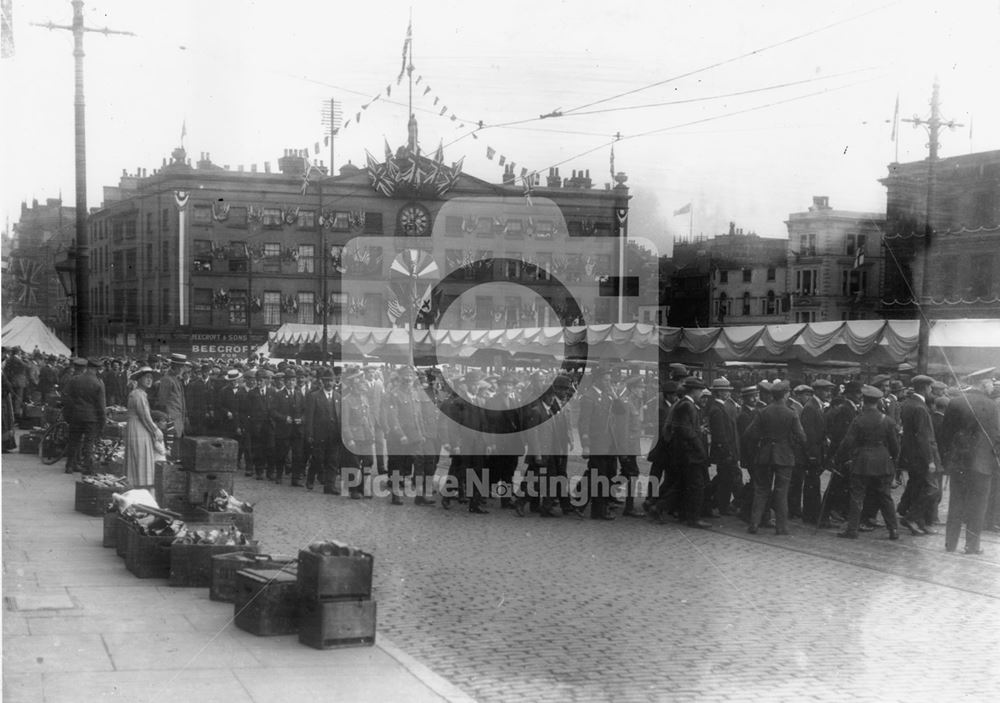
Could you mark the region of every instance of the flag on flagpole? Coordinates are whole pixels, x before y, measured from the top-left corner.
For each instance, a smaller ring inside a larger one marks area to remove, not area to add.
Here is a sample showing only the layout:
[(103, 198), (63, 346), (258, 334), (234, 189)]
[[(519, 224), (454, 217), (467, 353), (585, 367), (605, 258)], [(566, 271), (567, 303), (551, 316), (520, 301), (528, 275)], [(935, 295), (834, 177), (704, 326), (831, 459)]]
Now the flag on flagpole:
[(672, 215), (677, 216), (690, 213), (691, 211), (691, 202), (678, 209), (674, 211)]
[(891, 141), (895, 142), (897, 138), (899, 115), (899, 98), (898, 93), (896, 97), (895, 103), (892, 127)]
[(612, 143), (611, 147), (610, 158), (610, 175), (613, 182), (615, 177), (614, 152), (614, 146)]
[(397, 80), (397, 84), (400, 82), (406, 70), (407, 59), (407, 55), (412, 38), (412, 20), (409, 21), (404, 44), (402, 50), (402, 59), (401, 68)]
[(181, 143), (182, 148), (184, 139), (186, 136), (186, 119), (182, 121), (182, 127), (180, 139)]

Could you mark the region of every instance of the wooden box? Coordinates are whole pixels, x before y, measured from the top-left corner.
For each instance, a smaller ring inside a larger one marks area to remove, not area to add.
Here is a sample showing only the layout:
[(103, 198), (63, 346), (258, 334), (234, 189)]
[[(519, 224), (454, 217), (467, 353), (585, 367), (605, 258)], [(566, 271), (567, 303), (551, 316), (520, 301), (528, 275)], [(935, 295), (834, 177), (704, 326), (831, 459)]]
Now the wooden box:
[(225, 489), (230, 495), (233, 491), (234, 472), (202, 473), (188, 471), (187, 476), (187, 500), (193, 506), (204, 506), (212, 495), (219, 489)]
[(351, 599), (370, 598), (372, 581), (373, 565), (373, 555), (363, 553), (359, 556), (324, 556), (308, 550), (300, 550), (298, 575), (300, 587), (304, 598), (319, 600), (346, 598)]
[(41, 442), (41, 436), (33, 433), (25, 433), (19, 439), (19, 445), (18, 449), (20, 454), (28, 454), (37, 455), (39, 451), (39, 447)]
[(191, 519), (197, 522), (210, 525), (214, 528), (228, 527), (235, 524), (236, 528), (248, 538), (252, 538), (253, 534), (254, 517), (253, 513), (211, 511), (204, 507), (196, 507), (191, 514)]
[(74, 507), (77, 512), (96, 517), (102, 517), (106, 511), (107, 505), (112, 502), (112, 494), (126, 489), (104, 487), (82, 481), (76, 482)]
[(238, 628), (259, 636), (269, 636), (295, 634), (299, 627), (299, 592), (295, 575), (282, 571), (245, 569), (237, 572), (234, 606), (234, 621)]
[(103, 531), (102, 546), (106, 548), (113, 548), (117, 546), (117, 538), (118, 526), (120, 515), (117, 511), (106, 511), (103, 516)]
[(214, 601), (227, 602), (234, 602), (236, 591), (236, 575), (238, 571), (250, 568), (258, 570), (273, 571), (285, 570), (289, 573), (295, 573), (295, 558), (291, 556), (257, 554), (246, 551), (239, 551), (212, 557), (212, 566), (209, 589), (210, 599)]
[(317, 649), (327, 649), (354, 646), (371, 646), (375, 644), (376, 626), (376, 602), (370, 599), (359, 599), (328, 601), (314, 601), (303, 598), (300, 602), (299, 623), (299, 642)]
[(256, 544), (242, 545), (177, 544), (172, 544), (170, 560), (169, 585), (175, 587), (210, 587), (212, 581), (213, 557), (234, 553), (245, 554), (256, 554), (259, 548)]
[(115, 531), (116, 535), (115, 544), (116, 554), (120, 557), (125, 558), (127, 547), (127, 533), (132, 530), (132, 523), (126, 520), (119, 515), (115, 523)]
[(186, 494), (187, 488), (187, 474), (179, 464), (168, 461), (160, 461), (155, 463), (154, 476), (154, 487), (158, 502), (161, 495), (176, 494)]
[(186, 436), (180, 439), (180, 461), (186, 470), (202, 473), (209, 472), (213, 473), (232, 472), (236, 471), (238, 452), (238, 442), (233, 439), (219, 437), (199, 436)]
[(125, 531), (126, 539), (125, 564), (127, 569), (138, 578), (168, 578), (170, 574), (171, 545), (176, 536), (158, 536), (142, 535), (133, 526)]

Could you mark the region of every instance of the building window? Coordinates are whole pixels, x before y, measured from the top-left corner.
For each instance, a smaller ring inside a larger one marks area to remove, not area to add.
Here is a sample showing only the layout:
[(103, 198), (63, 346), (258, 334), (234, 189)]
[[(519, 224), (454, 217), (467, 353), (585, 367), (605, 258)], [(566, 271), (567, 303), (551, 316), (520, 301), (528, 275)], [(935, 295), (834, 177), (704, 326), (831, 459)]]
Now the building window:
[(263, 244), (263, 258), (262, 271), (266, 273), (281, 273), (281, 262), (280, 258), (281, 252), (281, 247), (280, 243), (275, 242), (271, 242)]
[(801, 256), (816, 256), (816, 237), (815, 233), (809, 233), (800, 235), (800, 250), (799, 252)]
[(280, 291), (265, 291), (263, 295), (263, 302), (262, 307), (264, 320), (264, 324), (268, 326), (281, 325), (281, 295)]
[(505, 279), (511, 281), (515, 281), (519, 279), (521, 272), (521, 262), (513, 259), (507, 259), (505, 270)]
[(247, 294), (246, 290), (240, 289), (229, 289), (229, 295), (230, 297), (228, 315), (230, 325), (247, 325)]
[(153, 213), (147, 212), (145, 215), (145, 225), (146, 223), (145, 231), (146, 235), (152, 235), (153, 231)]
[(814, 295), (818, 292), (818, 269), (803, 269), (796, 271), (796, 292), (801, 295), (807, 296)]
[(476, 296), (476, 305), (475, 324), (477, 329), (491, 329), (493, 325), (492, 320), (492, 314), (493, 300), (491, 296)]
[(282, 226), (282, 212), (280, 208), (264, 208), (262, 216), (262, 226), (267, 227), (276, 228)]
[(193, 209), (192, 223), (196, 225), (211, 225), (213, 220), (211, 205), (195, 205)]
[(211, 324), (211, 319), (213, 296), (213, 290), (210, 288), (196, 288), (193, 290), (192, 303), (192, 316), (194, 324)]
[(171, 320), (170, 292), (170, 288), (163, 288), (161, 292), (161, 311), (160, 320), (161, 324), (168, 324)]
[(124, 232), (126, 240), (132, 240), (136, 238), (137, 232), (137, 222), (133, 219), (129, 219), (124, 224)]
[(743, 283), (752, 283), (752, 269), (748, 268), (744, 268), (742, 271), (742, 279)]
[(751, 297), (749, 292), (745, 291), (742, 296), (742, 316), (751, 316)]
[(160, 267), (161, 271), (167, 271), (170, 264), (170, 241), (162, 241), (161, 246)]
[(809, 323), (814, 321), (815, 315), (815, 311), (796, 311), (796, 322), (801, 323)]
[(489, 237), (493, 235), (493, 219), (488, 217), (481, 217), (477, 219), (476, 228), (476, 235), (479, 237)]
[(540, 252), (537, 259), (538, 273), (538, 280), (550, 280), (550, 274), (552, 267), (553, 257), (552, 253), (544, 252)]
[(729, 300), (727, 294), (724, 292), (720, 292), (717, 303), (717, 319), (721, 324), (729, 314)]
[(297, 295), (298, 311), (298, 317), (297, 322), (304, 324), (313, 324), (314, 320), (315, 308), (314, 293), (310, 292), (299, 292)]
[(772, 282), (776, 280), (776, 267), (767, 267), (767, 274), (766, 279), (768, 282)]
[(226, 223), (229, 227), (236, 227), (245, 228), (247, 225), (247, 207), (243, 206), (231, 206), (229, 212), (229, 217), (227, 218)]
[(506, 326), (509, 328), (516, 328), (520, 326), (519, 322), (519, 318), (521, 306), (521, 302), (519, 297), (510, 296), (505, 298), (505, 312)]
[(508, 219), (504, 222), (504, 232), (507, 237), (520, 239), (523, 238), (525, 229), (523, 220), (518, 218), (514, 218)]
[(364, 234), (383, 234), (383, 214), (380, 212), (367, 212), (366, 210), (365, 217)]
[(364, 296), (364, 318), (371, 326), (378, 326), (381, 324), (385, 310), (382, 293), (366, 293)]
[(169, 208), (165, 208), (161, 210), (160, 226), (161, 230), (167, 230), (169, 227)]
[(316, 212), (312, 210), (300, 210), (298, 214), (297, 225), (298, 229), (315, 229), (316, 225)]
[(192, 270), (195, 272), (209, 272), (213, 270), (213, 260), (211, 240), (197, 239), (193, 241)]
[(228, 272), (247, 272), (250, 264), (247, 255), (247, 245), (241, 241), (231, 241), (229, 247)]
[(863, 295), (867, 288), (867, 271), (856, 269), (850, 269), (848, 270), (843, 270), (841, 277), (842, 288), (841, 292), (843, 296), (854, 296)]
[(775, 294), (773, 290), (769, 290), (766, 297), (765, 304), (765, 315), (776, 315), (776, 301)]
[(152, 243), (147, 243), (145, 251), (145, 270), (148, 274), (154, 271), (153, 251), (154, 251)]
[(728, 270), (724, 269), (719, 269), (719, 284), (728, 284)]
[(314, 245), (309, 245), (301, 244), (298, 246), (297, 267), (297, 273), (307, 273), (311, 274), (315, 272), (315, 264), (314, 255), (315, 249)]
[(535, 237), (538, 239), (551, 239), (554, 231), (555, 227), (552, 221), (548, 219), (543, 219), (541, 220), (537, 220), (535, 224)]
[(144, 324), (149, 325), (155, 324), (154, 319), (154, 313), (153, 290), (151, 289), (147, 289), (145, 295), (144, 320), (143, 319)]
[(348, 212), (339, 211), (334, 213), (332, 217), (332, 221), (329, 226), (332, 231), (350, 231), (350, 213)]
[(125, 277), (128, 279), (135, 279), (138, 274), (137, 263), (137, 252), (134, 248), (126, 251), (125, 256)]

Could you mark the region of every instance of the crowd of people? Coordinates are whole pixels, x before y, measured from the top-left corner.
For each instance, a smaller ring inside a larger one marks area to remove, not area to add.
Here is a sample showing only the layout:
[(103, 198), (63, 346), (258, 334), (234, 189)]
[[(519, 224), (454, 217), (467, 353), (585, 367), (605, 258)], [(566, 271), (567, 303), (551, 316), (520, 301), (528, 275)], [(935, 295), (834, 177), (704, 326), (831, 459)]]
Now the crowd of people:
[[(10, 450), (10, 431), (26, 404), (59, 401), (70, 432), (66, 471), (90, 471), (88, 446), (102, 432), (107, 407), (127, 407), (125, 465), (133, 485), (152, 485), (153, 465), (181, 436), (226, 436), (238, 441), (238, 470), (258, 480), (337, 495), (343, 491), (352, 499), (370, 498), (382, 486), (392, 503), (449, 508), (460, 502), (472, 514), (484, 514), (491, 496), (520, 516), (585, 516), (601, 520), (645, 516), (662, 523), (672, 516), (690, 527), (709, 528), (722, 515), (739, 515), (753, 534), (766, 527), (787, 535), (790, 519), (826, 528), (841, 524), (838, 536), (849, 539), (883, 527), (894, 541), (903, 527), (916, 537), (935, 533), (944, 475), (951, 482), (945, 548), (955, 551), (964, 524), (966, 553), (979, 553), (982, 530), (1000, 530), (1000, 389), (990, 368), (947, 384), (921, 374), (905, 380), (884, 375), (862, 381), (817, 378), (808, 383), (774, 378), (735, 386), (722, 376), (707, 381), (674, 363), (656, 386), (654, 376), (619, 365), (595, 365), (586, 370), (532, 369), (487, 375), (481, 371), (381, 365), (337, 366), (256, 359), (236, 364), (213, 360), (191, 361), (179, 354), (138, 359), (64, 359), (4, 348), (4, 451)], [(569, 475), (569, 460), (578, 455), (584, 464), (579, 480)], [(446, 478), (434, 478), (443, 459), (447, 464)], [(906, 484), (897, 504), (891, 491)], [(643, 459), (649, 462), (648, 476), (639, 469)]]

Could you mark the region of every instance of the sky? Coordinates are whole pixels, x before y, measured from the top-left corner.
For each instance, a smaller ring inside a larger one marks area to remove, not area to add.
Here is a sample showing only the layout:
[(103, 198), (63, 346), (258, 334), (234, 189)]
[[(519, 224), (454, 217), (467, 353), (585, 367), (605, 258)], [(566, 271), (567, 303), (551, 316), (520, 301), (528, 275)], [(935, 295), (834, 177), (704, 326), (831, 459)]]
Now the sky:
[[(464, 171), (493, 183), (501, 180), (500, 156), (544, 177), (553, 165), (565, 176), (587, 169), (598, 188), (610, 181), (612, 143), (615, 171), (626, 172), (631, 190), (630, 236), (650, 239), (662, 253), (670, 253), (674, 237), (723, 234), (730, 223), (763, 236), (784, 237), (789, 213), (806, 211), (815, 195), (826, 195), (835, 209), (884, 213), (887, 164), (925, 159), (928, 133), (903, 122), (892, 141), (894, 107), (898, 95), (899, 118), (928, 117), (932, 83), (940, 80), (943, 117), (964, 125), (942, 133), (941, 156), (1000, 149), (1000, 53), (1000, 0), (865, 0), (843, 1), (634, 0), (627, 3), (545, 0), (368, 2), (177, 0), (168, 3), (131, 0), (93, 0), (84, 4), (86, 26), (135, 32), (135, 36), (85, 35), (88, 204), (100, 206), (103, 186), (116, 185), (123, 170), (156, 169), (181, 140), (194, 161), (204, 151), (219, 165), (273, 167), (286, 148), (309, 149), (323, 140), (320, 106), (333, 97), (341, 104), (345, 123), (335, 141), (334, 166), (364, 163), (366, 149), (377, 155), (406, 142), (406, 77), (398, 84), (404, 38), (412, 13), (414, 106), (423, 151), (443, 146), (448, 162), (464, 157)], [(69, 0), (14, 0), (15, 57), (0, 60), (0, 89), (5, 108), (0, 117), (0, 224), (18, 220), (21, 201), (59, 197), (74, 204), (73, 58), (71, 32), (31, 26), (30, 22), (69, 24), (73, 13)], [(317, 159), (329, 164), (329, 149), (322, 145)], [(691, 202), (692, 216), (672, 214)]]

